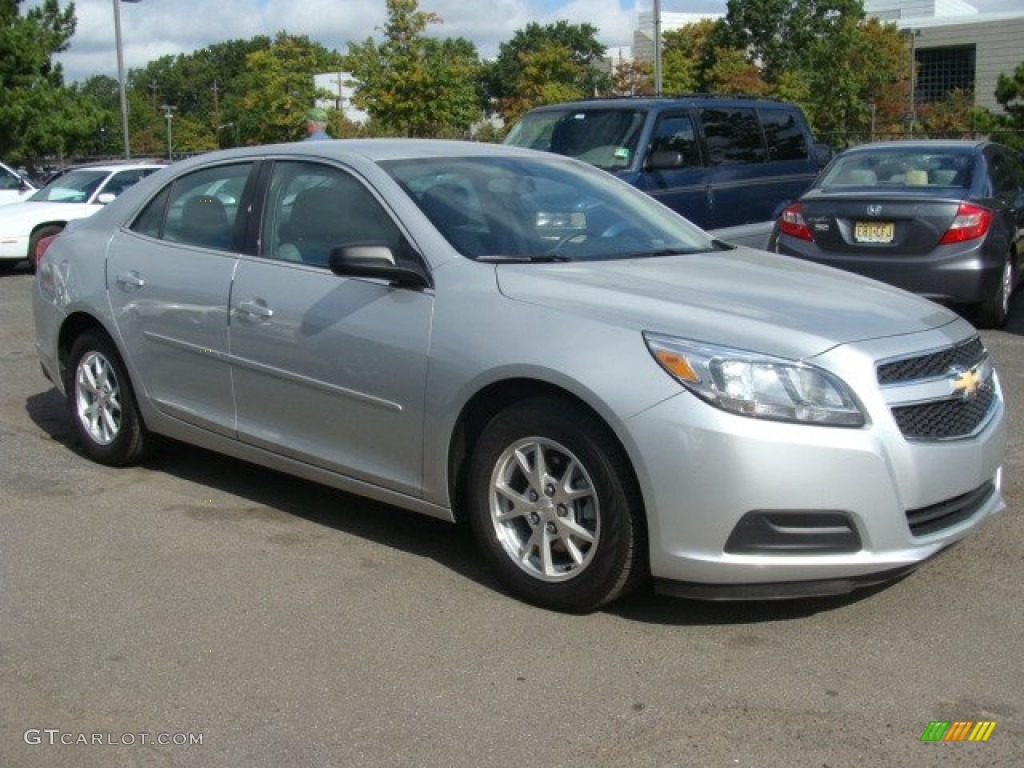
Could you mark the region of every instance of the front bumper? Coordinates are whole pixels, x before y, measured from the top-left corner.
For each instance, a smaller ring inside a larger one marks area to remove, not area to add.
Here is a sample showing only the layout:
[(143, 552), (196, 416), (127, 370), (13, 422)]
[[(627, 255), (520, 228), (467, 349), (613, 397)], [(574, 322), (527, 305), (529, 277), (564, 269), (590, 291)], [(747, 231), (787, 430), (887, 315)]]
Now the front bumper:
[[(874, 377), (873, 361), (885, 358), (892, 350), (880, 349), (871, 354), (832, 351), (829, 368), (854, 386), (868, 415), (868, 425), (859, 429), (830, 428), (758, 420), (722, 412), (683, 392), (630, 421), (633, 443), (642, 455), (636, 464), (645, 499), (650, 539), (651, 571), (661, 592), (703, 597), (756, 598), (833, 594), (899, 577), (967, 535), (987, 517), (1003, 510), (1001, 467), (1005, 442), (1005, 412), (997, 380), (995, 400), (980, 430), (960, 440), (908, 441), (901, 433), (877, 384), (872, 388), (852, 370), (866, 367)], [(758, 525), (771, 533), (758, 540)]]

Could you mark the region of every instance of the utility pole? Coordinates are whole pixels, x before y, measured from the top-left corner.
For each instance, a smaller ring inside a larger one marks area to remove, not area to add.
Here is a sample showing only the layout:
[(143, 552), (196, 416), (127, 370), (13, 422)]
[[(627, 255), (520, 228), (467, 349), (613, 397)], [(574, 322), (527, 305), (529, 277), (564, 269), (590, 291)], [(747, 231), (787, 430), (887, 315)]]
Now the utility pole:
[(173, 162), (172, 137), (172, 122), (176, 108), (175, 106), (164, 104), (160, 107), (164, 110), (167, 123), (167, 134), (168, 160)]

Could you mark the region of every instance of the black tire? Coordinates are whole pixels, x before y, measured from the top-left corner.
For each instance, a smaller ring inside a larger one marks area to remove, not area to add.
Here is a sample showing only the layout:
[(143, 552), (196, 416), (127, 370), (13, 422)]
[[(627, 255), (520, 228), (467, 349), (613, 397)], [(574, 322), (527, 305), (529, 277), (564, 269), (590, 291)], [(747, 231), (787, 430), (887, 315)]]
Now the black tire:
[(978, 326), (982, 328), (1000, 328), (1005, 325), (1008, 316), (1010, 300), (1016, 280), (1013, 258), (1008, 256), (1004, 264), (1000, 280), (995, 293), (991, 299), (980, 303), (978, 307)]
[(28, 253), (28, 260), (30, 267), (30, 271), (34, 273), (36, 269), (36, 249), (39, 241), (47, 237), (58, 234), (63, 231), (64, 225), (45, 225), (33, 232), (30, 238)]
[[(629, 592), (648, 575), (642, 506), (628, 459), (616, 439), (599, 419), (578, 405), (540, 397), (515, 404), (496, 415), (484, 429), (473, 450), (469, 469), (467, 495), (468, 515), (477, 543), (505, 586), (521, 598), (544, 607), (576, 613), (587, 613)], [(544, 472), (535, 474), (542, 455)]]
[(73, 427), (84, 453), (98, 463), (113, 466), (125, 466), (137, 463), (147, 454), (151, 439), (142, 421), (128, 374), (114, 345), (104, 333), (89, 329), (76, 338), (71, 348), (66, 383), (67, 398)]

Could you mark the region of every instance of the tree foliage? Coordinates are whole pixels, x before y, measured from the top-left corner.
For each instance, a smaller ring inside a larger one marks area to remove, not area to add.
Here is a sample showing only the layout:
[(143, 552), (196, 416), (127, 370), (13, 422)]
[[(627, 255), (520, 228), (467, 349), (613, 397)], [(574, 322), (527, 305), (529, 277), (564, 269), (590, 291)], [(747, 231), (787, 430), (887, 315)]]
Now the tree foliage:
[(278, 34), (269, 48), (250, 53), (245, 60), (245, 68), (239, 79), (238, 87), (242, 95), (239, 101), (239, 111), (236, 116), (240, 124), (240, 132), (256, 144), (301, 139), (304, 134), (304, 113), (320, 99), (331, 98), (332, 93), (317, 92), (312, 73), (338, 70), (342, 63), (341, 56), (310, 40), (305, 36), (293, 36), (283, 32)]
[(369, 37), (361, 43), (350, 43), (346, 65), (357, 83), (354, 101), (387, 131), (410, 137), (456, 136), (465, 134), (480, 114), (476, 84), (479, 62), (475, 46), (463, 38), (437, 40), (424, 34), (429, 25), (441, 23), (441, 18), (435, 14), (419, 10), (416, 0), (386, 0), (388, 15), (381, 43)]
[[(526, 108), (556, 100), (596, 95), (609, 92), (611, 85), (610, 77), (595, 66), (605, 54), (605, 46), (597, 40), (597, 28), (589, 24), (573, 24), (563, 20), (546, 26), (533, 22), (516, 32), (511, 40), (500, 45), (497, 59), (485, 65), (482, 78), (487, 93), (504, 119), (512, 120)], [(535, 77), (543, 77), (546, 82), (536, 82)]]
[(52, 61), (53, 56), (67, 48), (76, 26), (73, 4), (61, 9), (57, 0), (46, 0), (21, 15), (20, 10), (21, 0), (0, 0), (0, 154), (14, 162), (29, 161), (47, 152), (54, 153), (63, 151), (65, 142), (64, 130), (76, 134), (92, 129), (81, 121), (89, 120), (85, 110), (75, 111), (68, 109), (68, 94), (64, 89), (61, 68)]

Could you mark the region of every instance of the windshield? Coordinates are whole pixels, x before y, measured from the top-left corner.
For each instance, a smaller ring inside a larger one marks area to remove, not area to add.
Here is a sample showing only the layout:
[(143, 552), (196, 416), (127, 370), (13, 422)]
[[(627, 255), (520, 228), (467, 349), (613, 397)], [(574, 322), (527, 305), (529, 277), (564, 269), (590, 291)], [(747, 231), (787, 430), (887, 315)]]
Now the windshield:
[(908, 147), (856, 152), (838, 157), (819, 183), (820, 187), (876, 186), (895, 187), (942, 187), (965, 188), (970, 186), (974, 160), (971, 155), (955, 149), (912, 148)]
[(640, 110), (622, 110), (579, 109), (559, 111), (544, 111), (526, 114), (513, 128), (505, 140), (505, 144), (549, 151), (579, 159), (606, 170), (629, 168), (632, 163), (645, 116)]
[(623, 259), (708, 251), (719, 248), (709, 235), (645, 195), (604, 172), (583, 165), (540, 155), (536, 157), (443, 157), (381, 162), (382, 167), (396, 180), (454, 248), (470, 259), (493, 261), (531, 261)]
[(32, 201), (79, 203), (87, 202), (109, 174), (109, 171), (80, 169), (69, 171), (60, 175), (52, 180), (28, 199)]

